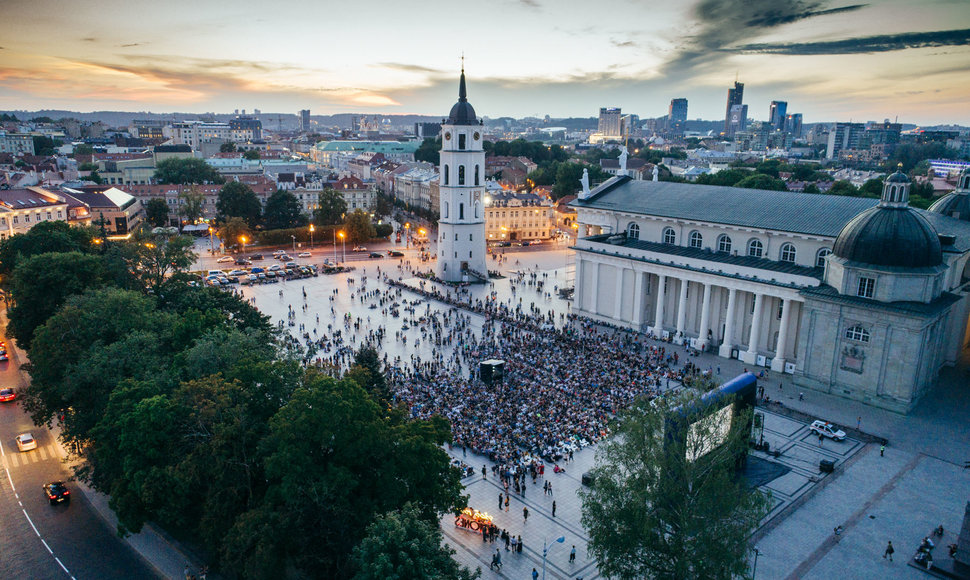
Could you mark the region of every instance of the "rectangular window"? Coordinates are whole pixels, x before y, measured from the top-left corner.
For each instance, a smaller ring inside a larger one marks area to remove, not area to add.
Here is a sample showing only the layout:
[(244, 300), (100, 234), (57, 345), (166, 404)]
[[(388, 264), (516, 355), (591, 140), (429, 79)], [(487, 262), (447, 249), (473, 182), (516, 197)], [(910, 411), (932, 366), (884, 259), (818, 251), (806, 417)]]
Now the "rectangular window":
[(24, 218), (25, 223), (30, 223), (30, 215), (25, 213)]
[(13, 215), (13, 224), (18, 224), (19, 222), (19, 216), (15, 215), (14, 217)]
[(473, 234), (469, 234), (469, 241), (473, 241)]
[(460, 134), (458, 135), (459, 141), (459, 149), (463, 151), (466, 147), (466, 135), (464, 134)]
[(874, 295), (874, 291), (875, 279), (860, 276), (857, 296), (865, 298), (872, 298)]
[(58, 219), (62, 219), (63, 217), (62, 211), (60, 210), (59, 209), (57, 213)]

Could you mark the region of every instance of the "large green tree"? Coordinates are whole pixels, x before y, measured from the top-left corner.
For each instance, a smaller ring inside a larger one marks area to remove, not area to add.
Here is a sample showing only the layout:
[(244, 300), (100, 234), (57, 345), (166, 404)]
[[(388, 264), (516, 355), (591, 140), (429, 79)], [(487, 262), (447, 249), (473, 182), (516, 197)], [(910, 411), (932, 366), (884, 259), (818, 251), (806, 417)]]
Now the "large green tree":
[(266, 229), (285, 229), (299, 227), (305, 225), (307, 221), (302, 211), (301, 203), (291, 191), (277, 190), (267, 199), (263, 214), (263, 218)]
[(355, 244), (364, 243), (376, 237), (376, 230), (368, 213), (360, 209), (358, 209), (348, 214), (344, 226), (348, 236), (348, 241)]
[(216, 206), (220, 220), (226, 220), (232, 217), (238, 217), (243, 219), (249, 227), (255, 228), (260, 220), (262, 208), (258, 198), (251, 188), (247, 185), (236, 181), (232, 181), (221, 188), (218, 197)]
[(24, 233), (14, 235), (0, 242), (0, 274), (8, 274), (16, 268), (20, 260), (32, 256), (52, 252), (68, 252), (75, 251), (86, 253), (93, 251), (93, 240), (97, 234), (96, 229), (88, 227), (73, 227), (65, 221), (43, 221)]
[(556, 180), (552, 190), (553, 198), (559, 199), (565, 196), (577, 193), (581, 188), (580, 181), (584, 169), (588, 169), (590, 182), (604, 180), (610, 176), (597, 165), (588, 165), (581, 163), (574, 163), (568, 162), (559, 164), (556, 173)]
[(757, 173), (746, 177), (735, 184), (735, 187), (767, 190), (784, 191), (788, 191), (784, 181), (763, 173)]
[(169, 212), (168, 205), (163, 198), (155, 197), (149, 200), (145, 205), (146, 221), (151, 225), (155, 227), (164, 227), (168, 225), (168, 214)]
[(319, 193), (318, 200), (318, 206), (314, 213), (314, 221), (316, 225), (336, 225), (341, 224), (348, 207), (346, 202), (341, 194), (335, 190), (328, 188)]
[(147, 288), (157, 291), (168, 276), (177, 273), (186, 271), (195, 261), (197, 257), (192, 251), (194, 241), (188, 236), (159, 236), (136, 237), (136, 258), (135, 271)]
[(414, 154), (414, 160), (431, 163), (437, 166), (440, 162), (440, 152), (442, 145), (440, 137), (438, 138), (425, 138)]
[(756, 490), (751, 490), (735, 471), (739, 456), (745, 453), (750, 435), (750, 410), (739, 414), (730, 424), (712, 407), (701, 405), (698, 395), (685, 394), (670, 400), (638, 401), (617, 417), (612, 436), (599, 447), (591, 487), (580, 491), (583, 524), (590, 537), (588, 548), (605, 576), (624, 579), (647, 578), (678, 580), (684, 578), (732, 579), (747, 574), (748, 536), (767, 512), (768, 499)]
[(193, 186), (178, 193), (178, 212), (180, 216), (180, 223), (185, 222), (192, 224), (201, 218), (203, 214), (204, 195)]
[(454, 560), (454, 550), (442, 543), (443, 536), (439, 523), (422, 520), (420, 510), (407, 503), (403, 508), (377, 517), (367, 528), (367, 534), (354, 549), (353, 557), (357, 570), (353, 580), (383, 580), (436, 579), (472, 580), (481, 576), (481, 570), (471, 571)]
[(226, 248), (239, 247), (243, 246), (242, 238), (246, 238), (245, 244), (253, 244), (253, 239), (250, 227), (242, 217), (233, 217), (222, 222), (218, 230), (218, 236), (222, 241)]
[(213, 183), (220, 184), (225, 182), (224, 178), (210, 165), (202, 159), (191, 157), (193, 158), (171, 158), (162, 160), (157, 163), (154, 178), (156, 183), (167, 184), (202, 184)]

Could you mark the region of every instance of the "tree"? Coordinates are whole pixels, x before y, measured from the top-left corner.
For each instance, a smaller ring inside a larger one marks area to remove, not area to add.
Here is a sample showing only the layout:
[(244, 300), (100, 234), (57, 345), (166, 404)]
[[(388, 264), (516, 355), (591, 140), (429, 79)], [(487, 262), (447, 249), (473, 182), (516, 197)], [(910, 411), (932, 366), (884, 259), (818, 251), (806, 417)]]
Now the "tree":
[(305, 225), (307, 220), (302, 211), (302, 207), (299, 200), (292, 193), (282, 190), (277, 190), (267, 199), (263, 214), (265, 229), (283, 229), (299, 227)]
[(808, 183), (803, 190), (804, 193), (808, 193), (817, 194), (821, 192), (817, 184), (813, 183)]
[(767, 190), (784, 191), (788, 191), (784, 181), (763, 173), (757, 173), (746, 177), (735, 184), (735, 187)]
[(94, 153), (94, 149), (92, 146), (85, 144), (80, 144), (75, 146), (73, 152), (73, 156), (76, 157), (80, 155), (91, 155)]
[(237, 181), (233, 181), (221, 187), (216, 205), (220, 221), (233, 217), (242, 218), (250, 228), (255, 228), (259, 222), (261, 213), (261, 205), (259, 199), (250, 187)]
[(84, 253), (92, 252), (93, 246), (92, 241), (96, 234), (96, 229), (89, 227), (73, 227), (65, 221), (43, 221), (26, 232), (12, 236), (0, 242), (0, 274), (8, 274), (14, 270), (21, 259), (50, 252), (69, 252), (76, 251)]
[(318, 207), (314, 212), (314, 220), (316, 225), (337, 225), (341, 223), (347, 211), (347, 205), (342, 195), (338, 192), (328, 187), (318, 195)]
[(378, 190), (375, 211), (376, 216), (390, 216), (393, 210), (393, 202), (390, 197), (386, 195), (382, 190)]
[(858, 196), (859, 194), (858, 190), (851, 182), (844, 180), (839, 180), (834, 183), (828, 191), (827, 193), (831, 195), (854, 196)]
[(715, 407), (704, 408), (697, 394), (685, 394), (673, 400), (638, 401), (619, 416), (611, 438), (601, 443), (590, 488), (579, 491), (582, 501), (582, 523), (590, 535), (589, 551), (598, 561), (600, 572), (606, 576), (625, 579), (649, 577), (658, 579), (707, 578), (729, 580), (747, 573), (748, 536), (767, 512), (768, 498), (751, 489), (735, 473), (738, 457), (746, 451), (750, 434), (750, 410), (734, 418), (726, 432)]
[(64, 303), (68, 297), (102, 285), (104, 276), (100, 256), (73, 252), (45, 253), (24, 258), (12, 273), (9, 284), (13, 306), (9, 312), (9, 331), (22, 349), (30, 350), (32, 338), (37, 327), (45, 323)]
[(164, 227), (168, 225), (168, 205), (163, 198), (156, 197), (149, 200), (145, 205), (146, 219), (148, 223), (155, 227)]
[(220, 184), (225, 182), (224, 178), (210, 165), (200, 158), (175, 158), (163, 159), (157, 163), (154, 178), (156, 183), (165, 184), (202, 184), (211, 183)]
[(45, 156), (55, 155), (56, 151), (56, 147), (58, 147), (60, 143), (55, 141), (53, 138), (40, 135), (36, 135), (31, 138), (33, 139), (34, 151), (36, 155)]
[(349, 241), (355, 244), (366, 242), (376, 237), (376, 231), (369, 215), (369, 214), (358, 208), (348, 215), (345, 222), (344, 227), (347, 232)]
[(588, 170), (591, 182), (595, 180), (602, 180), (610, 176), (597, 165), (586, 165), (582, 163), (572, 163), (568, 162), (559, 164), (556, 174), (556, 180), (552, 191), (553, 199), (559, 199), (567, 195), (574, 194), (581, 188), (580, 181), (584, 168)]
[(220, 152), (225, 153), (229, 153), (236, 152), (237, 150), (236, 144), (233, 142), (225, 142), (220, 145)]
[(243, 153), (243, 158), (249, 160), (258, 160), (261, 158), (259, 150), (254, 149), (250, 149)]
[(877, 197), (881, 196), (883, 187), (883, 182), (879, 179), (869, 179), (858, 190), (861, 195), (868, 197)]
[(186, 271), (195, 261), (197, 257), (192, 251), (194, 241), (188, 236), (158, 236), (136, 239), (136, 259), (135, 270), (146, 286), (156, 292), (170, 274)]
[(440, 137), (436, 138), (425, 138), (414, 154), (415, 161), (421, 161), (431, 163), (437, 166), (440, 164), (440, 152), (442, 144)]
[(346, 376), (353, 380), (373, 397), (375, 401), (385, 407), (391, 404), (391, 394), (381, 367), (380, 357), (376, 349), (370, 346), (362, 346), (356, 354), (354, 364), (348, 371)]
[(178, 211), (181, 216), (180, 223), (180, 227), (183, 220), (189, 223), (194, 223), (202, 217), (203, 211), (204, 195), (193, 186), (179, 192), (178, 197), (179, 202)]
[(742, 169), (735, 168), (733, 169), (722, 170), (712, 174), (706, 174), (698, 176), (696, 180), (696, 184), (706, 185), (733, 186), (742, 180), (752, 175), (752, 172)]
[(234, 217), (222, 222), (217, 234), (220, 239), (227, 248), (240, 246), (242, 245), (241, 238), (245, 237), (248, 243), (252, 243), (252, 236), (250, 227), (242, 218)]
[(442, 544), (443, 534), (437, 522), (430, 522), (420, 519), (420, 511), (411, 504), (407, 504), (399, 510), (380, 515), (367, 527), (366, 537), (354, 548), (353, 559), (357, 569), (354, 580), (402, 580), (414, 578), (444, 578), (462, 580), (472, 580), (481, 576), (480, 568), (473, 573), (453, 559), (454, 549)]

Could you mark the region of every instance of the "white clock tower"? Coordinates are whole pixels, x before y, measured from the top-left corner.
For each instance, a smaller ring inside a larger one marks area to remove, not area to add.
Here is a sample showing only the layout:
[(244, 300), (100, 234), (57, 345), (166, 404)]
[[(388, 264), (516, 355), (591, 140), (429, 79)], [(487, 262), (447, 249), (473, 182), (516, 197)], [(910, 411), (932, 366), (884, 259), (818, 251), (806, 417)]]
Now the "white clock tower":
[(464, 71), (462, 67), (459, 90), (459, 99), (441, 126), (442, 148), (440, 155), (440, 191), (438, 257), (436, 273), (438, 278), (451, 282), (487, 280), (486, 246), (484, 216), (484, 180), (485, 160), (482, 139), (482, 123), (477, 119), (473, 106), (467, 101)]

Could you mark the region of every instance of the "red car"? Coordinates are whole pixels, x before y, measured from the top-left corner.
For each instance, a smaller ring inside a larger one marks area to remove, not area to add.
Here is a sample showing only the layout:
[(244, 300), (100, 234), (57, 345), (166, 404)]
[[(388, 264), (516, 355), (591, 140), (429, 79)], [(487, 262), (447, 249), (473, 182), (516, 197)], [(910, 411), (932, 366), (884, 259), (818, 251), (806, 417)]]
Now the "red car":
[(15, 390), (11, 387), (4, 387), (0, 389), (0, 402), (10, 402), (15, 400), (16, 396)]

